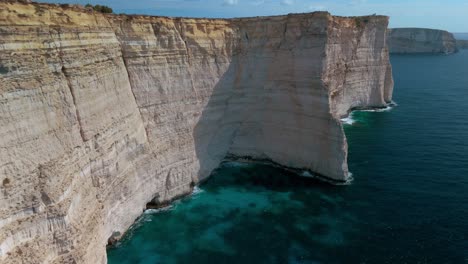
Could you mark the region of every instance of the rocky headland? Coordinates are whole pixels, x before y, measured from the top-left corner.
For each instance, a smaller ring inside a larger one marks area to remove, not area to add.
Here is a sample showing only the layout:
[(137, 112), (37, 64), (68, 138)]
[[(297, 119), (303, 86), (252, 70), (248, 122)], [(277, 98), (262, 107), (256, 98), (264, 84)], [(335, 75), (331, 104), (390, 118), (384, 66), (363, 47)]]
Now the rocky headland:
[(468, 40), (456, 40), (458, 49), (468, 49)]
[(400, 54), (413, 53), (434, 53), (451, 54), (457, 52), (457, 43), (452, 33), (442, 30), (418, 28), (394, 28), (388, 30), (388, 44), (390, 53)]
[(226, 158), (267, 161), (333, 182), (347, 182), (349, 175), (347, 164), (347, 143), (340, 120), (353, 108), (384, 107), (392, 98), (393, 81), (386, 40), (388, 17), (374, 16), (355, 18), (336, 17), (324, 12), (271, 17), (232, 19), (195, 19), (101, 14), (76, 6), (11, 2), (0, 2), (0, 263), (106, 263), (106, 244), (119, 238), (142, 212), (147, 204), (163, 204), (188, 193)]

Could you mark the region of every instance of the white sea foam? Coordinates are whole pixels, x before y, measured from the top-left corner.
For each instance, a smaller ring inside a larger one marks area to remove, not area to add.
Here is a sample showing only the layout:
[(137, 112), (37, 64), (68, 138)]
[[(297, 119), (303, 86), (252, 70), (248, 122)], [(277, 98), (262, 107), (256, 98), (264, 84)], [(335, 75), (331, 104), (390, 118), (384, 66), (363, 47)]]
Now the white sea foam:
[(344, 124), (351, 125), (356, 122), (353, 118), (352, 115), (352, 113), (351, 113), (346, 117), (341, 119), (341, 120)]
[(345, 185), (349, 185), (354, 181), (353, 174), (350, 172), (348, 172), (348, 176), (346, 182), (342, 184)]
[(204, 192), (205, 191), (197, 186), (195, 186), (191, 195), (195, 195), (194, 196)]
[[(165, 207), (154, 209), (148, 209), (144, 211), (144, 214), (154, 214), (162, 212), (167, 211), (173, 210), (181, 200), (182, 199), (178, 199), (176, 200), (171, 202), (171, 204)], [(205, 191), (197, 186), (195, 186), (191, 194), (188, 195), (193, 198), (193, 197), (198, 195), (199, 194), (204, 192)]]
[(357, 110), (357, 111), (366, 112), (384, 112), (389, 111), (393, 109), (393, 106), (387, 106), (384, 108), (368, 109), (361, 110)]
[(362, 110), (358, 110), (356, 111), (369, 112), (384, 112), (392, 110), (395, 107), (399, 105), (395, 102), (393, 101), (391, 102), (384, 108), (368, 109)]
[(148, 209), (144, 211), (144, 214), (154, 214), (165, 211), (169, 211), (173, 209), (173, 205), (170, 205), (162, 208), (154, 209)]
[(353, 113), (356, 112), (385, 112), (390, 111), (395, 107), (399, 105), (395, 102), (393, 101), (386, 106), (387, 107), (382, 108), (366, 109), (358, 110), (354, 110), (346, 117), (341, 119), (341, 120), (344, 124), (351, 125), (355, 123), (356, 121), (353, 117)]
[(222, 166), (227, 167), (248, 167), (252, 165), (248, 162), (234, 161), (228, 161), (222, 164), (224, 165)]

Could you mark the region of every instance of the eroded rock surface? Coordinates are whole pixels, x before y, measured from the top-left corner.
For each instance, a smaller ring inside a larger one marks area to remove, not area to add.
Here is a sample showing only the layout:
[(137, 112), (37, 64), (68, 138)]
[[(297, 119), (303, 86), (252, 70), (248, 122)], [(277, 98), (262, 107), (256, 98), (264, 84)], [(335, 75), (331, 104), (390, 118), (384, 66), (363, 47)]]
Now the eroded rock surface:
[(388, 45), (391, 53), (440, 53), (449, 54), (457, 52), (457, 43), (452, 33), (442, 30), (418, 28), (396, 28), (388, 30)]
[(331, 180), (340, 182), (347, 181), (347, 146), (340, 119), (352, 108), (385, 106), (391, 99), (393, 84), (385, 39), (388, 18), (380, 16), (361, 18), (334, 17), (324, 12), (272, 17), (224, 20), (105, 15), (75, 7), (10, 2), (1, 2), (0, 10), (0, 263), (106, 263), (105, 247), (108, 241), (118, 239), (142, 212), (148, 202), (163, 203), (190, 192), (193, 186), (205, 178), (227, 156), (266, 160), (294, 169), (306, 170)]

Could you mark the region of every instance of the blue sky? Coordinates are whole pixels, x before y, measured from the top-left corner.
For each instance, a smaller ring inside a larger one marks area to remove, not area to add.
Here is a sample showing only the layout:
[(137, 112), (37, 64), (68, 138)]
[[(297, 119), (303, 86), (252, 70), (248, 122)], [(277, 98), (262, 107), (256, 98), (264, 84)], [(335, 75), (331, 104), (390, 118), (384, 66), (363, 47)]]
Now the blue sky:
[(421, 27), (443, 29), (453, 32), (468, 32), (468, 0), (135, 0), (131, 1), (127, 0), (46, 0), (42, 2), (76, 3), (83, 4), (87, 3), (108, 5), (112, 7), (116, 13), (133, 13), (170, 16), (211, 17), (232, 17), (255, 16), (273, 15), (321, 10), (325, 10), (335, 15), (349, 16), (375, 14), (387, 15), (391, 17), (390, 27)]

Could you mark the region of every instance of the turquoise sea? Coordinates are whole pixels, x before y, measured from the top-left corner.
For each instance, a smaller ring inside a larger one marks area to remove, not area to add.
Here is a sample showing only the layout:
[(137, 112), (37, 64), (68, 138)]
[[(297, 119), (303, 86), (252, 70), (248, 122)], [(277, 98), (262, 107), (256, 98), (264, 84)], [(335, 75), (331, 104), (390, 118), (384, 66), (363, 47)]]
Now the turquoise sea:
[(345, 126), (349, 144), (349, 166), (355, 180), (348, 186), (333, 186), (290, 174), (279, 169), (261, 165), (226, 163), (216, 170), (208, 181), (199, 187), (194, 194), (179, 201), (166, 210), (147, 212), (141, 217), (118, 245), (108, 250), (109, 264), (198, 263), (455, 263), (468, 263), (468, 50), (451, 56), (433, 55), (405, 55), (391, 57), (395, 81), (394, 99), (398, 105), (389, 111), (377, 112), (354, 112), (351, 117), (355, 122)]

